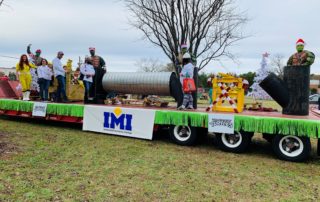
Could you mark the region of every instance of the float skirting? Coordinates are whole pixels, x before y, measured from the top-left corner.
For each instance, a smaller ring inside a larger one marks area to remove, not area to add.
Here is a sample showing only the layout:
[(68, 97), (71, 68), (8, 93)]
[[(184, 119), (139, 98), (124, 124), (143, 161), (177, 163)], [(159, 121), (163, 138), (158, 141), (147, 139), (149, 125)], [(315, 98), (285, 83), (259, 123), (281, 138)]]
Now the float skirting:
[[(235, 131), (244, 131), (261, 133), (291, 135), (304, 136), (312, 138), (319, 138), (320, 130), (320, 120), (299, 119), (275, 117), (241, 115), (235, 114)], [(178, 111), (164, 110), (156, 110), (155, 119), (155, 124), (162, 125), (187, 125), (195, 127), (208, 127), (208, 114), (203, 112)], [(78, 104), (66, 104), (48, 103), (47, 108), (47, 114), (56, 115), (78, 117), (83, 117), (84, 109), (84, 105)], [(32, 112), (33, 108), (33, 102), (27, 101), (4, 99), (0, 99), (0, 110), (9, 110), (25, 112)]]

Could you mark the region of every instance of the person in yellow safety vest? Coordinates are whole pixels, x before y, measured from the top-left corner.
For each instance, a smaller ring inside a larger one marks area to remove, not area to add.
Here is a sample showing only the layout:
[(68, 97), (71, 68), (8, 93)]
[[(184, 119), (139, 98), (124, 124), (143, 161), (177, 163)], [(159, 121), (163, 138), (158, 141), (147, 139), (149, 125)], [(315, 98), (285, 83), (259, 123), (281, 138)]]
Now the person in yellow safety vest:
[(22, 87), (23, 96), (23, 100), (25, 100), (29, 101), (30, 99), (30, 86), (31, 88), (32, 77), (30, 71), (31, 68), (36, 68), (36, 66), (28, 61), (27, 55), (23, 54), (20, 58), (20, 60), (18, 64), (17, 62), (16, 69), (16, 76), (20, 83)]
[(315, 57), (314, 53), (310, 52), (311, 51), (304, 50), (305, 43), (303, 39), (299, 39), (296, 43), (296, 47), (297, 53), (293, 54), (289, 59), (287, 63), (288, 66), (300, 66), (298, 65), (306, 66), (310, 66), (314, 63)]

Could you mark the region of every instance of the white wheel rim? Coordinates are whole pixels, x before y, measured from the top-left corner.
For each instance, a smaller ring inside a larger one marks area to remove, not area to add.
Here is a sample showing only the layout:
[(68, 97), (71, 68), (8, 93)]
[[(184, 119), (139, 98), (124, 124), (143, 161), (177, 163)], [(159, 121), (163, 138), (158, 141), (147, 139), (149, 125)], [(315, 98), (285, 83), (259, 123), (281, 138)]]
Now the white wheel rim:
[(239, 147), (242, 142), (242, 134), (239, 132), (235, 132), (235, 134), (226, 134), (224, 132), (221, 136), (222, 141), (224, 145), (230, 148), (235, 148)]
[(279, 147), (281, 152), (285, 155), (289, 157), (296, 157), (300, 155), (303, 151), (304, 150), (304, 146), (303, 143), (299, 137), (293, 136), (283, 136), (279, 142)]
[(174, 135), (176, 139), (182, 142), (187, 141), (191, 136), (191, 128), (188, 126), (175, 126), (174, 129)]

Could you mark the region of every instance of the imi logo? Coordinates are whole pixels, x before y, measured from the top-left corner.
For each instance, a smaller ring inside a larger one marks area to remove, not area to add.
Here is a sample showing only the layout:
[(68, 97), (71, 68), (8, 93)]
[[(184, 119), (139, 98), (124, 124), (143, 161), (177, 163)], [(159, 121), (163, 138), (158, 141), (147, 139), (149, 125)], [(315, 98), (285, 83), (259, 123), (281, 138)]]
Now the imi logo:
[(121, 108), (117, 107), (113, 112), (104, 112), (104, 128), (107, 129), (117, 129), (125, 131), (132, 131), (132, 120), (133, 116), (130, 114), (123, 114)]

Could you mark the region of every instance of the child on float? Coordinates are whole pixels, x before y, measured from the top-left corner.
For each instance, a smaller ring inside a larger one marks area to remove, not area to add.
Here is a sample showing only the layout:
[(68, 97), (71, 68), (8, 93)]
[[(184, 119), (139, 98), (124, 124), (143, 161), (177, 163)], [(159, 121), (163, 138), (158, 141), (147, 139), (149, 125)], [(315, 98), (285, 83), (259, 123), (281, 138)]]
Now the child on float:
[(42, 59), (41, 64), (41, 66), (38, 66), (37, 70), (38, 76), (38, 83), (40, 87), (40, 97), (42, 101), (48, 101), (48, 95), (49, 87), (53, 74), (53, 73), (52, 69), (48, 66), (48, 62), (46, 59)]
[(32, 79), (31, 72), (30, 74), (30, 69), (33, 68), (35, 69), (36, 67), (34, 64), (30, 63), (29, 62), (26, 54), (23, 54), (20, 58), (20, 60), (18, 64), (17, 62), (16, 69), (16, 75), (17, 79), (20, 83), (22, 88), (23, 98), (23, 100), (28, 101), (30, 100), (30, 91)]
[[(188, 78), (192, 78), (193, 79), (194, 70), (194, 66), (192, 63), (191, 57), (189, 53), (185, 53), (183, 56), (183, 66), (182, 70), (180, 74), (180, 81), (183, 86), (183, 83), (184, 79)], [(184, 92), (183, 104), (179, 107), (177, 108), (180, 110), (189, 109), (193, 109), (193, 100), (192, 93), (190, 92)]]
[(80, 71), (83, 76), (83, 81), (85, 88), (84, 102), (87, 103), (89, 99), (90, 100), (92, 100), (94, 99), (90, 97), (90, 91), (92, 86), (93, 80), (94, 74), (95, 76), (95, 71), (93, 65), (91, 63), (90, 57), (86, 57), (85, 59), (85, 63), (80, 67)]

